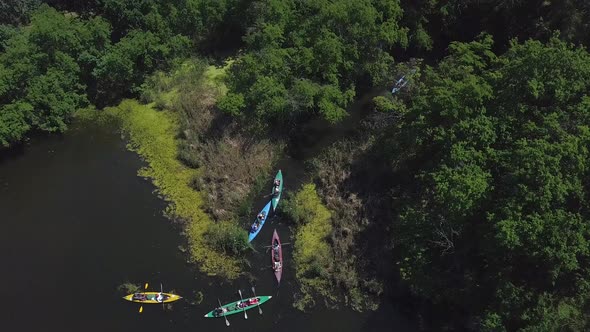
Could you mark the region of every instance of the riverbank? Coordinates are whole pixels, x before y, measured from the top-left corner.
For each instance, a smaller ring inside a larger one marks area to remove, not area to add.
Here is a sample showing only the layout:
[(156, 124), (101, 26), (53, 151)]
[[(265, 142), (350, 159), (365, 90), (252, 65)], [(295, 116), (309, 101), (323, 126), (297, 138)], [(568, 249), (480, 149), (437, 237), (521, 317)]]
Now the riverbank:
[[(172, 110), (182, 96), (186, 84), (201, 82), (201, 78), (188, 82), (189, 74), (195, 74), (197, 70), (208, 80), (203, 83), (210, 89), (224, 90), (220, 78), (226, 69), (213, 67), (201, 68), (201, 63), (193, 63), (187, 62), (171, 75), (157, 73), (148, 81), (141, 99), (150, 103), (143, 104), (135, 100), (124, 100), (117, 106), (98, 111), (89, 109), (79, 111), (75, 117), (80, 121), (90, 121), (109, 126), (115, 125), (120, 128), (129, 149), (140, 155), (148, 165), (138, 171), (138, 175), (150, 179), (157, 188), (157, 194), (169, 203), (164, 213), (170, 219), (182, 224), (191, 260), (196, 263), (201, 271), (210, 275), (215, 275), (230, 279), (236, 278), (241, 273), (241, 257), (220, 249), (219, 236), (212, 236), (217, 240), (207, 241), (208, 232), (218, 233), (219, 226), (205, 213), (206, 205), (205, 193), (195, 190), (191, 185), (198, 181), (206, 171), (201, 167), (196, 168), (188, 166), (179, 159), (182, 144), (184, 140), (180, 137), (185, 119), (179, 112)], [(231, 227), (233, 234), (245, 233), (241, 236), (246, 237), (245, 231), (229, 222), (223, 226), (224, 231)]]
[[(149, 165), (139, 171), (139, 175), (151, 179), (157, 188), (158, 194), (168, 202), (165, 215), (183, 225), (191, 259), (205, 273), (231, 279), (238, 277), (246, 263), (245, 255), (250, 249), (245, 231), (252, 218), (253, 201), (264, 191), (265, 181), (282, 152), (283, 144), (272, 144), (268, 139), (251, 137), (232, 120), (219, 113), (215, 107), (215, 101), (227, 91), (222, 79), (229, 64), (224, 67), (208, 66), (200, 60), (188, 60), (169, 73), (156, 72), (142, 87), (141, 102), (127, 99), (118, 105), (99, 112), (87, 110), (78, 113), (78, 118), (101, 122), (121, 128), (130, 149), (137, 152)], [(381, 283), (362, 272), (363, 265), (356, 257), (364, 254), (355, 248), (356, 237), (361, 231), (359, 215), (361, 202), (345, 195), (349, 195), (333, 188), (347, 179), (336, 174), (350, 174), (349, 168), (354, 159), (353, 155), (347, 156), (343, 151), (352, 149), (341, 147), (328, 149), (314, 159), (312, 175), (323, 179), (318, 188), (309, 182), (293, 195), (285, 207), (294, 225), (294, 254), (296, 278), (300, 287), (293, 305), (300, 310), (308, 310), (320, 299), (331, 307), (343, 303), (358, 311), (376, 308), (382, 289)], [(354, 148), (355, 155), (367, 145)]]
[(203, 201), (202, 194), (196, 191), (189, 185), (202, 171), (187, 167), (178, 160), (178, 141), (175, 137), (179, 130), (179, 117), (172, 111), (157, 111), (153, 105), (143, 105), (134, 100), (125, 100), (116, 107), (107, 108), (101, 112), (90, 110), (82, 111), (77, 113), (77, 118), (81, 120), (97, 121), (105, 124), (117, 124), (128, 141), (128, 148), (142, 157), (148, 165), (138, 171), (138, 175), (150, 179), (157, 188), (158, 194), (169, 203), (164, 214), (171, 219), (182, 223), (186, 235), (191, 258), (197, 263), (202, 271), (211, 275), (219, 275), (229, 278), (234, 278), (238, 276), (240, 271), (238, 259), (217, 251), (210, 247), (205, 240), (205, 233), (214, 223), (203, 211)]
[(231, 60), (222, 67), (209, 66), (203, 60), (191, 59), (183, 62), (169, 73), (157, 72), (142, 85), (141, 102), (136, 100), (124, 100), (117, 106), (98, 111), (90, 109), (79, 111), (76, 117), (82, 121), (90, 121), (120, 128), (129, 149), (141, 156), (148, 165), (139, 171), (138, 175), (149, 178), (157, 188), (158, 194), (169, 203), (164, 214), (169, 218), (182, 224), (191, 259), (204, 273), (230, 279), (238, 278), (246, 261), (244, 255), (250, 250), (245, 229), (251, 220), (253, 198), (260, 194), (261, 187), (280, 153), (283, 145), (279, 143), (275, 144), (264, 138), (253, 138), (240, 131), (237, 125), (215, 109), (215, 101), (227, 91), (223, 81)]

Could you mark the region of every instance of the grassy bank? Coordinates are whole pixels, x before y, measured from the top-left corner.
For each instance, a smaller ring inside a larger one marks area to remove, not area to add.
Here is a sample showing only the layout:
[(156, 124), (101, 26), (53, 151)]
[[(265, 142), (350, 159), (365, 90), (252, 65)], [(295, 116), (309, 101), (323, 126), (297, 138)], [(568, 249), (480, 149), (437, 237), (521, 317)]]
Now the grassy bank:
[(383, 291), (382, 279), (377, 272), (388, 260), (368, 239), (380, 238), (375, 233), (382, 234), (385, 229), (370, 221), (375, 218), (366, 207), (375, 205), (375, 199), (370, 195), (366, 195), (365, 187), (375, 187), (351, 175), (358, 173), (364, 178), (366, 174), (378, 168), (373, 164), (353, 166), (354, 162), (370, 148), (372, 140), (364, 138), (363, 139), (338, 142), (311, 161), (310, 168), (316, 184), (306, 184), (293, 196), (287, 200), (286, 211), (295, 224), (295, 240), (294, 255), (297, 278), (300, 284), (301, 292), (293, 305), (303, 311), (314, 305), (318, 297), (325, 299), (328, 305), (346, 304), (356, 311), (373, 310), (378, 307), (379, 297)]
[(294, 251), (293, 256), (295, 261), (296, 277), (300, 285), (300, 293), (297, 297), (294, 306), (302, 311), (315, 304), (314, 295), (318, 294), (324, 297), (334, 300), (333, 284), (330, 275), (333, 269), (333, 255), (327, 240), (332, 231), (331, 218), (331, 213), (322, 203), (318, 195), (314, 184), (305, 184), (291, 199), (287, 200), (285, 211), (296, 224)]
[(77, 113), (77, 119), (101, 123), (108, 126), (117, 125), (126, 137), (129, 149), (135, 151), (146, 161), (147, 165), (139, 171), (139, 175), (151, 179), (157, 188), (158, 193), (169, 203), (165, 213), (169, 218), (182, 222), (188, 242), (191, 257), (203, 272), (231, 279), (240, 275), (244, 253), (249, 249), (246, 232), (237, 217), (244, 212), (244, 205), (251, 200), (252, 192), (258, 180), (268, 176), (280, 148), (266, 140), (249, 137), (240, 132), (235, 125), (215, 109), (215, 101), (227, 91), (222, 79), (231, 62), (222, 67), (208, 66), (203, 60), (191, 59), (180, 64), (170, 73), (156, 72), (142, 86), (141, 101), (125, 100), (116, 107), (107, 108), (101, 111), (83, 110)]
[(146, 161), (147, 166), (139, 170), (139, 175), (151, 179), (156, 187), (159, 194), (169, 203), (165, 213), (169, 217), (183, 222), (191, 256), (199, 266), (201, 270), (209, 274), (221, 275), (230, 278), (236, 277), (240, 272), (238, 260), (211, 247), (205, 239), (205, 235), (213, 224), (211, 220), (203, 211), (203, 199), (201, 194), (193, 189), (189, 184), (200, 174), (201, 170), (189, 168), (178, 160), (178, 141), (176, 137), (179, 130), (179, 119), (176, 113), (169, 111), (158, 111), (151, 105), (143, 105), (134, 100), (124, 100), (119, 106), (108, 108), (101, 112), (85, 111), (78, 113), (78, 118), (96, 120), (105, 123), (117, 122), (129, 142), (128, 147), (140, 155)]

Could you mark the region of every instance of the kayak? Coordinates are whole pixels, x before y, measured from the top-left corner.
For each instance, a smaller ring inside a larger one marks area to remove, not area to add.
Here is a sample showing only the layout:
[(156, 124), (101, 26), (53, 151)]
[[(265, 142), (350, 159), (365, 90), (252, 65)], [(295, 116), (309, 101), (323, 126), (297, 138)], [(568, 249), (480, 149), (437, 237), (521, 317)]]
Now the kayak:
[(246, 299), (233, 302), (228, 304), (222, 305), (222, 309), (218, 308), (215, 309), (206, 314), (204, 317), (209, 318), (214, 318), (221, 317), (238, 313), (257, 307), (259, 305), (264, 303), (272, 298), (272, 296), (260, 296), (256, 297), (253, 297)]
[(157, 301), (157, 297), (160, 292), (139, 292), (141, 293), (136, 293), (125, 296), (124, 299), (132, 302), (141, 303), (151, 303), (155, 304), (162, 303), (168, 303), (176, 301), (182, 298), (181, 296), (175, 294), (165, 293), (161, 293), (163, 297), (162, 301)]
[(280, 284), (282, 273), (283, 264), (282, 249), (281, 244), (276, 228), (273, 233), (271, 244), (271, 255), (272, 267), (276, 278), (279, 284)]
[[(271, 199), (273, 211), (275, 211), (281, 197), (282, 192), (283, 188), (283, 178), (281, 170), (279, 170), (275, 177), (274, 181), (273, 182), (273, 190), (271, 194), (273, 198)], [(276, 180), (280, 181), (279, 187), (279, 191), (276, 195), (274, 192), (275, 188), (274, 184)]]
[(269, 201), (264, 208), (260, 211), (259, 215), (262, 214), (265, 216), (259, 221), (258, 218), (258, 214), (255, 221), (252, 225), (249, 231), (248, 240), (248, 242), (251, 242), (258, 234), (262, 228), (265, 222), (268, 218), (268, 215), (270, 210), (271, 202)]

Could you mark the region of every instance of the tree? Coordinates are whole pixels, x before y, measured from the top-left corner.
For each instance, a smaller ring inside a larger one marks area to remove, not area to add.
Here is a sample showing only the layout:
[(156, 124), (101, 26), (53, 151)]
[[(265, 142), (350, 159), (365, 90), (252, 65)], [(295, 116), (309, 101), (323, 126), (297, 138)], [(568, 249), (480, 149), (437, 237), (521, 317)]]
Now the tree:
[(116, 44), (112, 45), (97, 62), (97, 64), (92, 73), (97, 81), (97, 96), (101, 105), (115, 100), (132, 92), (137, 92), (147, 75), (157, 69), (164, 68), (173, 57), (184, 55), (188, 45), (188, 39), (182, 36), (175, 36), (165, 41), (156, 34), (139, 30), (133, 30)]
[(81, 65), (86, 68), (91, 67), (105, 46), (109, 44), (109, 26), (101, 19), (83, 21), (70, 16), (66, 16), (43, 4), (31, 17), (30, 27), (16, 30), (6, 42), (5, 51), (0, 56), (0, 119), (0, 141), (5, 147), (23, 138), (26, 133), (32, 129), (53, 132), (65, 131), (71, 112), (87, 103), (84, 84), (81, 79)]
[(30, 14), (41, 4), (41, 0), (5, 0), (0, 3), (0, 25), (19, 25), (23, 24), (27, 22)]
[(553, 38), (546, 44), (537, 41), (513, 42), (505, 55), (497, 58), (491, 51), (491, 37), (481, 37), (477, 42), (451, 44), (450, 55), (435, 68), (426, 67), (421, 75), (423, 79), (401, 120), (398, 148), (392, 153), (410, 156), (404, 161), (414, 181), (401, 196), (406, 197), (398, 214), (395, 242), (400, 254), (398, 264), (402, 277), (414, 291), (451, 311), (464, 311), (481, 324), (476, 329), (536, 330), (556, 327), (583, 330), (589, 321), (582, 308), (589, 303), (587, 263), (590, 258), (590, 236), (588, 194), (590, 122), (587, 111), (590, 99), (590, 53)]
[[(345, 0), (335, 1), (296, 1), (260, 0), (252, 3), (249, 16), (256, 17), (245, 38), (248, 47), (245, 55), (237, 60), (232, 67), (229, 79), (230, 92), (244, 96), (244, 104), (240, 111), (249, 121), (261, 125), (271, 122), (280, 123), (296, 120), (301, 116), (310, 114), (319, 116), (331, 122), (337, 122), (346, 116), (346, 108), (355, 96), (357, 83), (369, 81), (369, 85), (382, 84), (387, 71), (392, 67), (393, 59), (388, 53), (394, 46), (406, 46), (406, 30), (398, 25), (402, 12), (396, 1)], [(219, 105), (227, 105), (222, 98)], [(260, 87), (270, 89), (263, 93)]]

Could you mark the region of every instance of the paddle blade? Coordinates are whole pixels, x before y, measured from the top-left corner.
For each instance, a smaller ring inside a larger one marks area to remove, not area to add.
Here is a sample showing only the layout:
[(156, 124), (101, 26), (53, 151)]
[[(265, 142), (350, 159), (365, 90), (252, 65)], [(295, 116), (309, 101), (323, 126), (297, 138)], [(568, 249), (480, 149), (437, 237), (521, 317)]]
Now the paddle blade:
[(144, 289), (148, 290), (147, 289), (148, 287), (148, 283), (145, 283)]
[(139, 313), (142, 313), (143, 311), (143, 306), (140, 306), (139, 311)]

